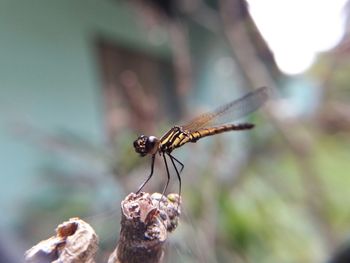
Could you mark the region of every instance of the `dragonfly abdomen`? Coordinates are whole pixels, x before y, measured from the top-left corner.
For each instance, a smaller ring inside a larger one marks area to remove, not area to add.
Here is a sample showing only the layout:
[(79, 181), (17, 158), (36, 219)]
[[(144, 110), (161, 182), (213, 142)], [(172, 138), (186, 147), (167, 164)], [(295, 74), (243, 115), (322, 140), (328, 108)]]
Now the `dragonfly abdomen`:
[(165, 151), (170, 152), (176, 148), (177, 148), (189, 142), (195, 143), (197, 141), (202, 138), (213, 135), (218, 134), (229, 131), (238, 130), (243, 130), (252, 129), (254, 126), (254, 124), (246, 123), (242, 123), (244, 124), (232, 124), (224, 125), (216, 127), (208, 128), (203, 128), (196, 131), (188, 132), (181, 131), (177, 131), (177, 132), (176, 136), (173, 136), (171, 141), (167, 141), (166, 143), (163, 143), (162, 151)]
[(254, 126), (254, 124), (246, 123), (242, 123), (244, 124), (232, 124), (215, 127), (209, 128), (204, 128), (197, 131), (192, 132), (190, 135), (191, 139), (190, 140), (191, 142), (195, 142), (200, 139), (205, 137), (213, 135), (218, 134), (229, 131), (238, 130), (243, 130), (252, 129)]

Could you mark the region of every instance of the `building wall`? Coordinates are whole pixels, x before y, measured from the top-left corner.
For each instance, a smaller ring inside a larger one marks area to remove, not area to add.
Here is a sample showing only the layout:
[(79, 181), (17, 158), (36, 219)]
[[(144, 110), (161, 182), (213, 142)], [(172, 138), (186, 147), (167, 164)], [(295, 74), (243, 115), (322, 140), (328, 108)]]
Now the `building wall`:
[[(70, 131), (94, 143), (103, 143), (105, 134), (103, 127), (103, 110), (100, 77), (94, 44), (97, 38), (102, 36), (131, 48), (140, 49), (158, 56), (168, 56), (169, 52), (166, 43), (162, 46), (153, 45), (148, 39), (148, 32), (139, 24), (135, 14), (121, 1), (81, 0), (62, 0), (58, 1), (38, 0), (31, 1), (3, 0), (0, 4), (0, 159), (1, 167), (0, 184), (4, 187), (0, 193), (0, 207), (7, 212), (7, 216), (1, 216), (0, 223), (12, 222), (29, 192), (41, 187), (38, 177), (43, 163), (52, 161), (46, 151), (39, 147), (32, 147), (36, 143), (32, 133), (31, 126), (47, 134), (63, 131)], [(82, 167), (75, 166), (70, 169), (79, 169)]]

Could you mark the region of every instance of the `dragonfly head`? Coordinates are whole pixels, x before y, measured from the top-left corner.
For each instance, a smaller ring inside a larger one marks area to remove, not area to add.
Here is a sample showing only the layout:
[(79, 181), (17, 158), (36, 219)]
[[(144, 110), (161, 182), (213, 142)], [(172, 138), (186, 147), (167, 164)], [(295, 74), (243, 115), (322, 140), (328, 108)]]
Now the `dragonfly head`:
[(148, 154), (154, 154), (156, 153), (158, 149), (159, 141), (155, 136), (149, 136), (141, 135), (135, 140), (133, 144), (136, 152), (140, 154), (142, 156), (144, 156)]

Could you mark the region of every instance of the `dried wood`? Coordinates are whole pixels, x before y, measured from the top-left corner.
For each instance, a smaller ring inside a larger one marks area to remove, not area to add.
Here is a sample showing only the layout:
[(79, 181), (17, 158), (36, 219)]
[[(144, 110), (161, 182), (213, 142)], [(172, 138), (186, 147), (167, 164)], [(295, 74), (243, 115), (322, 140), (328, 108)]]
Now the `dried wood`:
[[(164, 256), (164, 249), (168, 234), (176, 229), (180, 214), (180, 204), (181, 200), (179, 196), (175, 194), (170, 194), (166, 197), (158, 193), (151, 194), (142, 192), (138, 194), (130, 193), (121, 203), (121, 208), (122, 212), (120, 237), (116, 248), (110, 256), (108, 260), (109, 263), (161, 263)], [(98, 249), (98, 237), (93, 229), (89, 224), (78, 218), (72, 218), (67, 221), (59, 225), (56, 229), (56, 234), (48, 239), (40, 242), (25, 253), (25, 261), (29, 263), (60, 262), (74, 263), (81, 262), (94, 263), (94, 257)]]

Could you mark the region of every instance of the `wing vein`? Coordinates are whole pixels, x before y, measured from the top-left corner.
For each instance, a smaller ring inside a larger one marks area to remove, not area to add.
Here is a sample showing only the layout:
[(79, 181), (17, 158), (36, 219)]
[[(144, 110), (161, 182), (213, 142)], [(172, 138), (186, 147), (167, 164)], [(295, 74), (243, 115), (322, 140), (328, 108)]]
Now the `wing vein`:
[(255, 111), (259, 108), (265, 103), (268, 98), (268, 90), (265, 86), (251, 92), (240, 98), (223, 105), (211, 112), (205, 113), (197, 117), (187, 124), (182, 126), (184, 130), (193, 131), (203, 128), (207, 127), (211, 127), (223, 124), (234, 121), (247, 115)]

